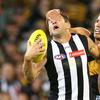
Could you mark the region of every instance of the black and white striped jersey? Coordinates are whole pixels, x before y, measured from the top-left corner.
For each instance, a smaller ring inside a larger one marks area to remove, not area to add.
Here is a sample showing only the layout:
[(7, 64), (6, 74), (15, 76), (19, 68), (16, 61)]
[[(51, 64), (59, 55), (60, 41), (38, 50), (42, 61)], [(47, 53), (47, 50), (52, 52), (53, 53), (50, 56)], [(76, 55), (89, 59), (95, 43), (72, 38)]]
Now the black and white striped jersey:
[(53, 40), (50, 40), (48, 43), (47, 58), (47, 62), (45, 68), (46, 68), (50, 83), (50, 100), (94, 100), (92, 96), (90, 87), (89, 78), (89, 74), (87, 61), (88, 45), (87, 38), (85, 36), (81, 35), (79, 35), (75, 34), (74, 36), (73, 34), (70, 40), (71, 41), (62, 44), (57, 42)]

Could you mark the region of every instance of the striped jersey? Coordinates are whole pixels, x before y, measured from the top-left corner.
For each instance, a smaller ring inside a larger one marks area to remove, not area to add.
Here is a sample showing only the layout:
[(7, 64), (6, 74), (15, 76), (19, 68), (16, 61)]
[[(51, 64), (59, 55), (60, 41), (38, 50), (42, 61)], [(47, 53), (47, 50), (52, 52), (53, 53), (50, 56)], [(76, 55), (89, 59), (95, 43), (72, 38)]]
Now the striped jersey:
[(85, 36), (81, 35), (73, 34), (69, 42), (63, 43), (62, 44), (53, 40), (48, 41), (47, 58), (47, 62), (45, 66), (50, 83), (50, 99), (48, 100), (94, 100), (91, 90), (89, 80), (88, 62), (88, 56), (87, 58), (88, 50), (88, 45), (87, 38)]

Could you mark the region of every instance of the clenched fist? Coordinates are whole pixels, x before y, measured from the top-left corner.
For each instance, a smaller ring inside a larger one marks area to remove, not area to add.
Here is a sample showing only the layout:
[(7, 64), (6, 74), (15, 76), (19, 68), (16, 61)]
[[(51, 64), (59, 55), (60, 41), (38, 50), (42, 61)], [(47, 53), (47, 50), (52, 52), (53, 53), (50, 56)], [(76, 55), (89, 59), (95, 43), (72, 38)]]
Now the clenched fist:
[(42, 53), (46, 50), (44, 48), (43, 50), (43, 45), (41, 41), (41, 39), (38, 39), (34, 44), (30, 44), (30, 42), (28, 42), (27, 47), (27, 49), (25, 55), (25, 60), (30, 60), (34, 59), (37, 55)]

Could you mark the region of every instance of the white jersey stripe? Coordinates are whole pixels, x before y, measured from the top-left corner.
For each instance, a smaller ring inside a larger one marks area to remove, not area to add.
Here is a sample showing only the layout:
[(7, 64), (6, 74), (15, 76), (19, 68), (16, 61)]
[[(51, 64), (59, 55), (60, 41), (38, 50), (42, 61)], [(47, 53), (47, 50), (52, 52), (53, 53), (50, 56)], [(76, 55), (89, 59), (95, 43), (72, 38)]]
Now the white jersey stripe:
[[(59, 91), (58, 96), (58, 100), (65, 100), (65, 80), (63, 68), (61, 60), (58, 61), (57, 59), (53, 58), (54, 59), (54, 63), (56, 68), (56, 70), (58, 74), (58, 87)], [(60, 53), (59, 49), (56, 43), (52, 40), (51, 42), (52, 46), (53, 55), (59, 55)]]
[[(75, 59), (74, 57), (71, 58), (69, 54), (69, 52), (72, 52), (71, 48), (68, 42), (66, 43), (64, 43), (63, 46), (65, 49), (68, 60), (69, 65), (70, 67), (71, 79), (72, 93), (71, 99), (72, 98), (71, 100), (79, 100), (77, 99), (78, 93), (78, 86), (77, 79), (78, 81), (77, 76), (77, 68), (76, 64)], [(66, 49), (66, 47), (67, 47), (67, 48)]]
[[(83, 94), (83, 100), (90, 100), (89, 95), (89, 81), (88, 76), (87, 63), (87, 59), (86, 52), (84, 53), (86, 54), (81, 56), (82, 62), (83, 67), (82, 65), (83, 72), (83, 76), (84, 84), (83, 91), (84, 89)], [(79, 37), (77, 36), (79, 35), (75, 35), (74, 37), (73, 35), (73, 40), (76, 40), (74, 41), (79, 51), (80, 50), (85, 49)]]

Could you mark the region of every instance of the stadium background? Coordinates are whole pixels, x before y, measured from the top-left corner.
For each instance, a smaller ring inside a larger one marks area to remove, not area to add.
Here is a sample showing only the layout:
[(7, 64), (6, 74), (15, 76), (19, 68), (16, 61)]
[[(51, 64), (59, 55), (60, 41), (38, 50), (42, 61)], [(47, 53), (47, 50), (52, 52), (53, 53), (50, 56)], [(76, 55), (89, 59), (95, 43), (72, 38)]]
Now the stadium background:
[(23, 75), (21, 71), (22, 66), (23, 58), (26, 48), (26, 44), (31, 32), (39, 28), (41, 28), (47, 33), (48, 39), (49, 37), (47, 28), (45, 24), (45, 13), (49, 10), (54, 8), (58, 8), (64, 11), (68, 15), (72, 25), (72, 27), (80, 26), (84, 27), (88, 29), (93, 33), (93, 24), (96, 18), (100, 12), (100, 0), (0, 0), (0, 100), (49, 100), (47, 99), (49, 92), (49, 83), (47, 79), (45, 71), (44, 74), (30, 84), (26, 85), (27, 82), (23, 79)]

